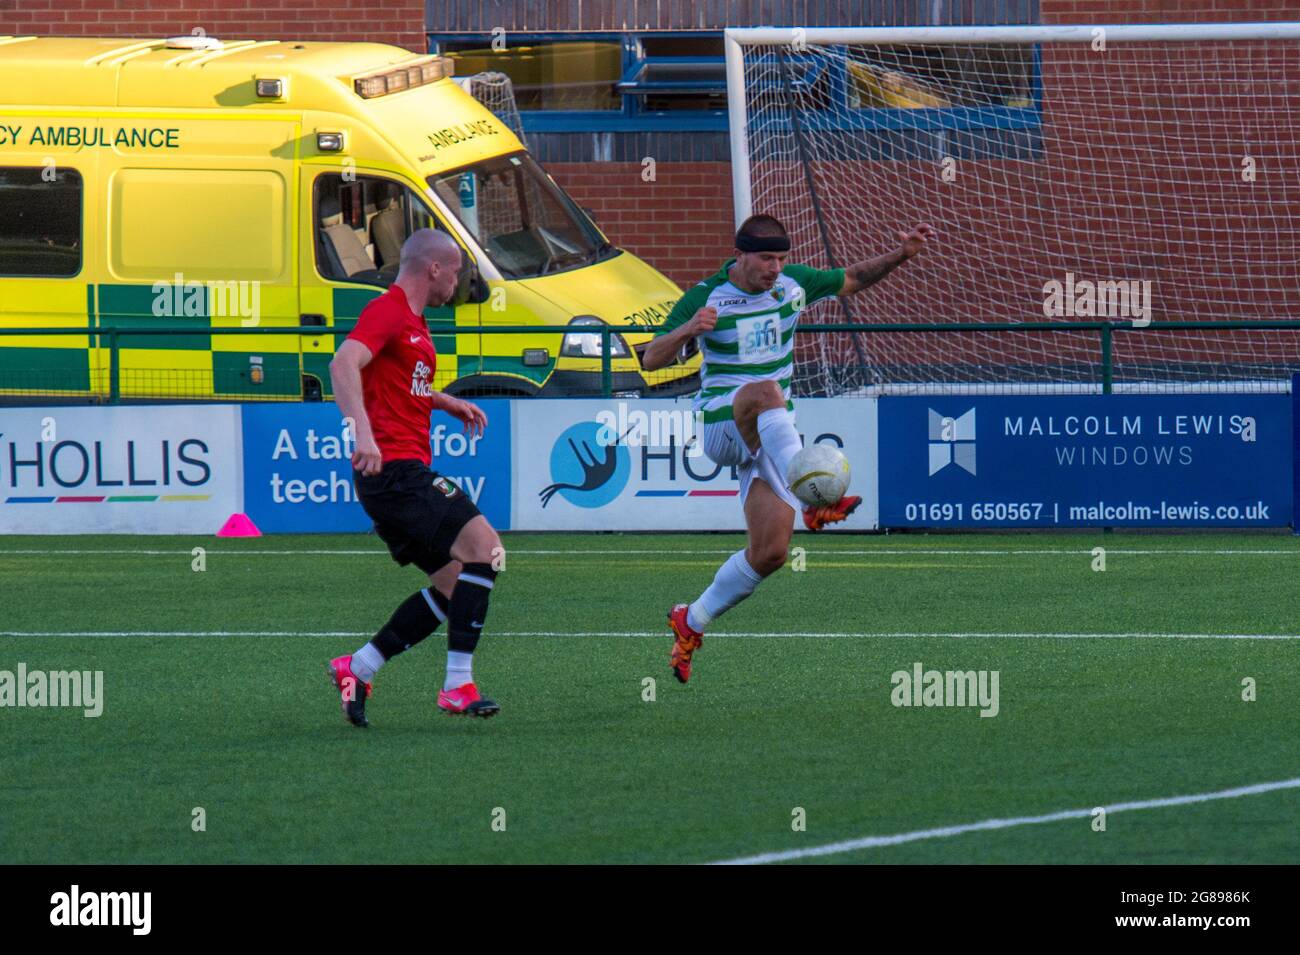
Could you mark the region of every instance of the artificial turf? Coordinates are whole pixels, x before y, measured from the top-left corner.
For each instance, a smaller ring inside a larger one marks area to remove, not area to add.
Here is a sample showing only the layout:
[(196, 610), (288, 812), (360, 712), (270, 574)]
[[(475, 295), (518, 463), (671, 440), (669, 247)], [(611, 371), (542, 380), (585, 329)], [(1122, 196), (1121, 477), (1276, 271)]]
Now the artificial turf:
[[(0, 862), (708, 862), (977, 822), (1206, 792), (1300, 777), (1297, 706), (1300, 702), (1299, 543), (1293, 537), (1252, 535), (797, 535), (802, 554), (710, 630), (685, 687), (670, 677), (665, 610), (695, 596), (741, 539), (738, 535), (504, 534), (508, 553), (474, 665), (477, 684), (503, 707), (494, 720), (451, 719), (434, 710), (445, 661), (443, 631), (389, 664), (376, 678), (368, 731), (345, 725), (325, 662), (358, 647), (425, 578), (393, 564), (372, 535), (316, 535), (237, 540), (171, 537), (7, 537), (0, 539), (0, 671), (103, 670), (104, 713), (87, 719), (78, 708), (0, 707)], [(1089, 817), (921, 839), (819, 857), (826, 862), (1278, 863), (1300, 858), (1300, 789), (1113, 814), (1100, 832)], [(999, 672), (998, 715), (981, 718), (977, 707), (895, 707), (891, 673), (923, 669)], [(1244, 679), (1254, 680), (1256, 700), (1242, 700)]]

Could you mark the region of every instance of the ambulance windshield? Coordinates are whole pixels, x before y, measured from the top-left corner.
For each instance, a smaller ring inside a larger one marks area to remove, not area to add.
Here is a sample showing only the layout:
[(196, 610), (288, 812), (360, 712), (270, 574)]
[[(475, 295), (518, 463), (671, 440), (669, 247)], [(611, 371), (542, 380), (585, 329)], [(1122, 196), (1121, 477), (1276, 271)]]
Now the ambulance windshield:
[(585, 266), (619, 253), (605, 241), (590, 219), (542, 170), (526, 151), (493, 158), (458, 170), (429, 177), (430, 186), (475, 237), (505, 278), (530, 278)]

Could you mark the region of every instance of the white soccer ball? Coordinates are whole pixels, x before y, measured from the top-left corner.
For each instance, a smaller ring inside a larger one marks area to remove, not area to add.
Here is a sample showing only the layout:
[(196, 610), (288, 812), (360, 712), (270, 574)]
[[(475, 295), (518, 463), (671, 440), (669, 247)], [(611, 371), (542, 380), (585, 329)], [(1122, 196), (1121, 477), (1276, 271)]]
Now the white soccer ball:
[(805, 447), (797, 453), (791, 461), (786, 474), (787, 483), (794, 495), (803, 503), (810, 506), (828, 506), (837, 503), (847, 491), (850, 479), (850, 466), (844, 454), (835, 447), (825, 444), (813, 444)]

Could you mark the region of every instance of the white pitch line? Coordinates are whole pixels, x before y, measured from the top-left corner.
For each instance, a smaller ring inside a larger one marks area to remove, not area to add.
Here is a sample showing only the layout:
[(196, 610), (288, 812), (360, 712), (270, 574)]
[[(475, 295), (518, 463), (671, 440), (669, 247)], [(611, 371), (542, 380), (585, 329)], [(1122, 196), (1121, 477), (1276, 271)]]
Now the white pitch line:
[[(1092, 556), (1092, 549), (1030, 549), (882, 548), (864, 550), (835, 548), (808, 550), (809, 556), (844, 555), (868, 555), (882, 554), (895, 556), (915, 554), (956, 556), (971, 555), (994, 556), (1046, 555), (1053, 556)], [(1107, 554), (1136, 555), (1225, 555), (1242, 556), (1277, 555), (1300, 556), (1300, 549), (1125, 549), (1106, 547)], [(596, 550), (575, 549), (565, 550), (525, 550), (510, 548), (508, 554), (542, 555), (625, 554), (662, 554), (668, 557), (674, 557), (680, 554), (732, 554), (735, 549), (675, 549), (668, 551), (660, 549)]]
[(218, 637), (353, 637), (374, 636), (371, 631), (312, 631), (308, 632), (286, 631), (188, 631), (164, 630), (157, 631), (0, 631), (0, 637), (185, 637), (189, 638)]
[[(815, 557), (841, 555), (851, 556), (900, 555), (955, 556), (1092, 556), (1092, 549), (992, 549), (878, 548), (866, 550), (833, 548), (824, 550), (809, 550), (808, 554)], [(558, 549), (528, 550), (511, 548), (506, 552), (512, 556), (660, 555), (671, 558), (681, 555), (717, 555), (734, 553), (734, 548), (703, 549)], [(1106, 547), (1107, 555), (1142, 556), (1300, 556), (1300, 548), (1290, 549), (1125, 549)], [(0, 555), (49, 556), (120, 555), (193, 557), (192, 550), (131, 549), (7, 549), (0, 546)], [(368, 549), (229, 550), (206, 546), (207, 556), (388, 556), (388, 551)]]
[[(0, 546), (0, 556), (10, 555), (44, 556), (123, 555), (156, 556), (178, 556), (193, 557), (192, 550), (130, 549), (78, 549), (56, 550), (34, 549), (6, 549)], [(229, 550), (203, 545), (207, 555), (272, 556), (319, 555), (368, 556), (389, 556), (386, 550), (305, 549), (299, 550)]]
[[(784, 632), (728, 632), (711, 634), (710, 639), (729, 638), (823, 638), (871, 639), (912, 638), (987, 639), (1145, 639), (1287, 641), (1300, 640), (1300, 634), (1229, 634), (1133, 632), (1121, 633), (976, 632)], [(139, 631), (105, 631), (0, 631), (0, 637), (281, 637), (360, 637), (373, 635), (370, 631), (241, 631), (219, 630), (205, 631), (173, 630)], [(558, 638), (562, 637), (593, 638), (607, 637), (666, 638), (668, 630), (636, 631), (488, 631), (487, 637)]]
[[(951, 837), (977, 831), (987, 831), (1091, 817), (1095, 808), (1067, 810), (1043, 815), (984, 820), (974, 823), (916, 831), (886, 836), (875, 836), (837, 842), (809, 848), (767, 853), (708, 863), (715, 865), (752, 865), (819, 857), (931, 839)], [(1281, 790), (1300, 788), (1300, 777), (1211, 792), (1120, 803), (1102, 807), (1108, 815), (1118, 812), (1162, 808), (1238, 798)]]

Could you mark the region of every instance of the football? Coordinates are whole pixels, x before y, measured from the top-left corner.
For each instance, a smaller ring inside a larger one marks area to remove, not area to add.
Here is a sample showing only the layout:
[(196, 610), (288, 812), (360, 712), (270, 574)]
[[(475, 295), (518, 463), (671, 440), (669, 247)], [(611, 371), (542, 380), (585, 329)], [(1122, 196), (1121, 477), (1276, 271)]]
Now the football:
[(813, 444), (805, 447), (794, 456), (787, 470), (786, 481), (791, 490), (800, 501), (809, 506), (828, 506), (837, 503), (848, 489), (850, 478), (850, 466), (844, 454), (835, 447), (825, 444)]

